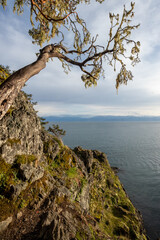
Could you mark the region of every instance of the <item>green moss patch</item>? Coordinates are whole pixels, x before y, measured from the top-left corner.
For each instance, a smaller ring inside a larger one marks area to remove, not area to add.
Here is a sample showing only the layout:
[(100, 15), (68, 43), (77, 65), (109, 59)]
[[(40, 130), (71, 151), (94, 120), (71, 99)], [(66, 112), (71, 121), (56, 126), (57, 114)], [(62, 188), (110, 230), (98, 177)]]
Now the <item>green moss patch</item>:
[(13, 163), (18, 164), (29, 164), (35, 162), (37, 160), (37, 156), (33, 155), (27, 155), (23, 154), (21, 155), (16, 155), (15, 162)]
[(17, 176), (18, 171), (19, 170), (11, 166), (11, 164), (7, 164), (3, 158), (1, 156), (0, 158), (0, 167), (1, 165), (0, 172), (0, 194), (1, 198), (5, 197), (9, 198), (10, 196), (10, 191), (11, 185), (15, 185), (18, 181), (19, 180)]
[(0, 173), (5, 173), (10, 169), (11, 165), (6, 163), (5, 161), (1, 156), (0, 154)]
[(64, 170), (70, 170), (68, 169), (72, 168), (76, 167), (77, 163), (76, 165), (76, 161), (73, 155), (71, 150), (67, 148), (63, 148), (65, 149), (61, 149), (61, 150), (54, 160), (54, 161), (57, 165)]
[(68, 177), (71, 178), (76, 178), (78, 175), (78, 171), (76, 167), (72, 168), (70, 168), (70, 169), (66, 171)]
[(9, 138), (7, 141), (7, 144), (13, 146), (15, 143), (15, 145), (20, 144), (21, 144), (21, 143), (20, 139), (13, 138)]

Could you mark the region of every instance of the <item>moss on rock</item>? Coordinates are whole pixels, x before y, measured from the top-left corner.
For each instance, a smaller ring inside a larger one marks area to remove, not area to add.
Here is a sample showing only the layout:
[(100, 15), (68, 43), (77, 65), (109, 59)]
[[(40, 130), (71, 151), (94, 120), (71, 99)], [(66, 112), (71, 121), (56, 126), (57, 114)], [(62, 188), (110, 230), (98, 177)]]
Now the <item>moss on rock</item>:
[(29, 155), (24, 154), (20, 155), (16, 155), (15, 160), (15, 162), (13, 163), (18, 164), (30, 164), (36, 161), (37, 160), (37, 156), (33, 155)]

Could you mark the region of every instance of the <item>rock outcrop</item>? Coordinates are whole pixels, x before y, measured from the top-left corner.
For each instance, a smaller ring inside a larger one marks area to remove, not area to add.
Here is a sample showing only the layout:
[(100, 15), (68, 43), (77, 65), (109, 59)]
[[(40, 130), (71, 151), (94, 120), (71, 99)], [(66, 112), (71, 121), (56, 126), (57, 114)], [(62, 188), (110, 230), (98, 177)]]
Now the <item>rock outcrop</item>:
[(96, 150), (85, 150), (79, 147), (72, 150), (66, 146), (57, 138), (47, 132), (41, 124), (40, 120), (33, 108), (25, 93), (21, 92), (10, 110), (0, 123), (0, 228), (0, 239), (7, 240), (34, 240), (86, 240), (96, 239), (98, 240), (111, 239), (115, 240), (126, 239), (134, 239), (144, 240), (148, 238), (145, 235), (140, 214), (136, 210), (127, 196), (118, 178), (111, 168), (105, 154)]
[(27, 98), (27, 96), (25, 93), (21, 92), (16, 99), (10, 110), (9, 110), (7, 114), (0, 122), (0, 153), (7, 163), (12, 164), (15, 159), (15, 155), (20, 155), (24, 154), (29, 155), (35, 155), (40, 158), (43, 152), (43, 143), (41, 137), (41, 125), (39, 120), (36, 115), (36, 113), (31, 103)]

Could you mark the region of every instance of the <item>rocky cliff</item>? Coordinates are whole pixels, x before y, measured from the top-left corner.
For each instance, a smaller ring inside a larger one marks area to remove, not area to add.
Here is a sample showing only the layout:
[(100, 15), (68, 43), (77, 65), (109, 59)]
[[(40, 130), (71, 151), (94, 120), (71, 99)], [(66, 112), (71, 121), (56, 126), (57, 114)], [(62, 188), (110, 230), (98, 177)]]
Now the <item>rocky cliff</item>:
[(26, 94), (21, 91), (12, 107), (4, 118), (0, 121), (0, 239), (7, 240), (17, 239), (34, 240), (46, 239), (47, 240), (97, 240), (112, 239), (116, 240), (125, 239), (137, 239), (141, 240), (146, 239), (140, 215), (134, 207), (125, 192), (118, 178), (114, 173), (110, 166), (104, 153), (94, 150), (85, 150), (79, 147), (72, 150), (63, 144), (61, 140), (47, 132), (42, 125), (33, 107)]

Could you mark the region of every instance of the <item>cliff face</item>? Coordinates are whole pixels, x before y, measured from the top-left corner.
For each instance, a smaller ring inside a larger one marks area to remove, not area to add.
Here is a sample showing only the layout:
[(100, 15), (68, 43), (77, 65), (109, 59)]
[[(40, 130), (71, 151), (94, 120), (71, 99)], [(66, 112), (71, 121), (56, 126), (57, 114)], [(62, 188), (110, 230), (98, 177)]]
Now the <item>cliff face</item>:
[(35, 155), (41, 157), (43, 152), (43, 143), (41, 137), (41, 125), (39, 120), (37, 117), (32, 105), (28, 99), (25, 93), (21, 92), (18, 96), (7, 115), (0, 121), (0, 144), (1, 148), (0, 152), (3, 159), (4, 158), (7, 163), (13, 164), (16, 155), (26, 154), (31, 155)]
[(144, 233), (140, 216), (128, 198), (118, 178), (114, 173), (111, 168), (104, 153), (94, 150), (85, 150), (79, 147), (72, 150), (66, 146), (57, 138), (50, 134), (42, 127), (39, 119), (25, 93), (21, 92), (10, 110), (0, 123), (0, 233), (0, 239), (24, 239), (28, 240), (32, 239), (61, 240), (85, 240), (95, 239), (99, 240), (110, 239), (118, 240), (123, 239), (147, 239)]

